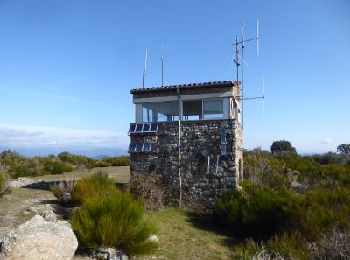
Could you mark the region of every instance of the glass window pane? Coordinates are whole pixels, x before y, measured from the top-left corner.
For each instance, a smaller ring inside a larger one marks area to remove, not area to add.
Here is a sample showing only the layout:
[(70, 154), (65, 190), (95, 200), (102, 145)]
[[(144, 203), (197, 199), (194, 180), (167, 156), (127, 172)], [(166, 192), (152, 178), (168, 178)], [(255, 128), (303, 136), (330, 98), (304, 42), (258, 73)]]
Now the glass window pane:
[(207, 101), (203, 101), (203, 117), (204, 119), (208, 119), (223, 118), (223, 100), (205, 100)]
[(142, 112), (143, 122), (152, 122), (153, 114), (154, 111), (153, 110), (148, 108), (144, 106), (142, 108)]
[(143, 107), (142, 111), (143, 115), (142, 114), (143, 122), (157, 122), (168, 121), (172, 121), (177, 120), (174, 118), (178, 118), (179, 112), (179, 108), (178, 101), (167, 101), (165, 102), (151, 102), (143, 103), (142, 106)]
[(201, 119), (202, 109), (202, 101), (200, 100), (194, 100), (192, 101), (184, 101), (183, 104), (183, 120), (197, 120)]

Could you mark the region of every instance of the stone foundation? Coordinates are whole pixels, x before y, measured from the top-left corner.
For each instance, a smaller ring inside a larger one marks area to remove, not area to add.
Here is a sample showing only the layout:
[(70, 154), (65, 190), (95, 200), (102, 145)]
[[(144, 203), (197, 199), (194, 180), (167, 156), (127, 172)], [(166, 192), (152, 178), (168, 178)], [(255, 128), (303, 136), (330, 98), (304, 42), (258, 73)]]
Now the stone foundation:
[[(171, 203), (178, 204), (180, 191), (179, 176), (179, 169), (180, 167), (182, 202), (183, 205), (190, 207), (198, 206), (206, 208), (211, 208), (213, 204), (223, 190), (232, 189), (236, 188), (241, 177), (242, 167), (243, 163), (242, 158), (242, 130), (240, 125), (233, 119), (219, 120), (181, 121), (180, 150), (178, 146), (179, 128), (178, 122), (162, 122), (158, 123), (158, 133), (136, 133), (130, 134), (131, 143), (140, 143), (153, 142), (158, 144), (155, 152), (134, 152), (130, 154), (131, 166), (131, 178), (136, 174), (141, 174), (145, 172), (155, 172), (162, 175), (163, 183), (166, 187), (168, 200)], [(222, 143), (226, 138), (226, 152)], [(179, 149), (181, 159), (179, 164)]]

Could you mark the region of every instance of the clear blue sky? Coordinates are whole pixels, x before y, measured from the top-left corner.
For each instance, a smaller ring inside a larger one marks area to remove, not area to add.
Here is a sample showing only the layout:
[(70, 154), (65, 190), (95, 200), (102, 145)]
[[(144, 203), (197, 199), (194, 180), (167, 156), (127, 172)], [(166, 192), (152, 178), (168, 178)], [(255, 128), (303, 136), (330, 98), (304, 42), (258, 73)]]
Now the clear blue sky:
[(235, 35), (240, 34), (240, 22), (244, 20), (246, 35), (254, 35), (256, 19), (260, 22), (260, 56), (256, 57), (254, 44), (247, 46), (245, 74), (245, 96), (261, 95), (263, 77), (265, 81), (265, 114), (263, 118), (261, 101), (245, 102), (245, 117), (244, 146), (248, 148), (259, 146), (268, 149), (273, 140), (288, 139), (301, 152), (321, 152), (335, 149), (339, 143), (350, 142), (350, 2), (346, 0), (284, 1), (206, 1), (201, 0), (155, 1), (144, 1), (30, 0), (26, 1), (0, 0), (0, 148), (54, 151), (70, 147), (79, 150), (109, 149), (113, 151), (125, 152), (128, 144), (128, 123), (134, 121), (134, 110), (129, 89), (141, 86), (144, 51), (148, 49), (148, 69), (146, 85), (160, 85), (160, 49), (164, 46), (166, 84), (184, 83), (234, 79), (234, 68), (231, 60), (233, 52), (231, 44)]

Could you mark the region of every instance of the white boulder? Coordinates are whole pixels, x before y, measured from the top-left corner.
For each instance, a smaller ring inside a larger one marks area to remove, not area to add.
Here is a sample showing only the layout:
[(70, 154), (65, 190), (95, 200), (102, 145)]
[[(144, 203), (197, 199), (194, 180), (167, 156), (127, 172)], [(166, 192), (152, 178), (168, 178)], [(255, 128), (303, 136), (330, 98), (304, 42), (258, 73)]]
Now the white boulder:
[(36, 260), (39, 259), (72, 259), (78, 246), (78, 242), (73, 232), (69, 223), (65, 221), (49, 222), (39, 215), (35, 215), (32, 219), (19, 226), (18, 228), (12, 230), (4, 236), (2, 246), (2, 253), (7, 260), (18, 259)]

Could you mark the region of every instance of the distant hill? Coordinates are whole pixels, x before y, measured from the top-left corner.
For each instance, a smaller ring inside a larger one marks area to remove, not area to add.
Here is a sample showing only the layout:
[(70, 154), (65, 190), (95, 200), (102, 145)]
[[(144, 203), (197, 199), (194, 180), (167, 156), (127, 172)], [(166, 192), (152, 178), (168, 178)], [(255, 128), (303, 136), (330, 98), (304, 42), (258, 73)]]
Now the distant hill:
[(67, 151), (73, 154), (77, 154), (87, 156), (93, 158), (99, 159), (108, 156), (117, 156), (124, 155), (128, 154), (127, 149), (123, 149), (101, 148), (80, 148), (58, 147), (21, 147), (0, 147), (0, 152), (7, 150), (13, 150), (25, 156), (30, 156), (28, 157), (37, 156), (46, 156), (50, 154), (56, 155), (63, 151)]

